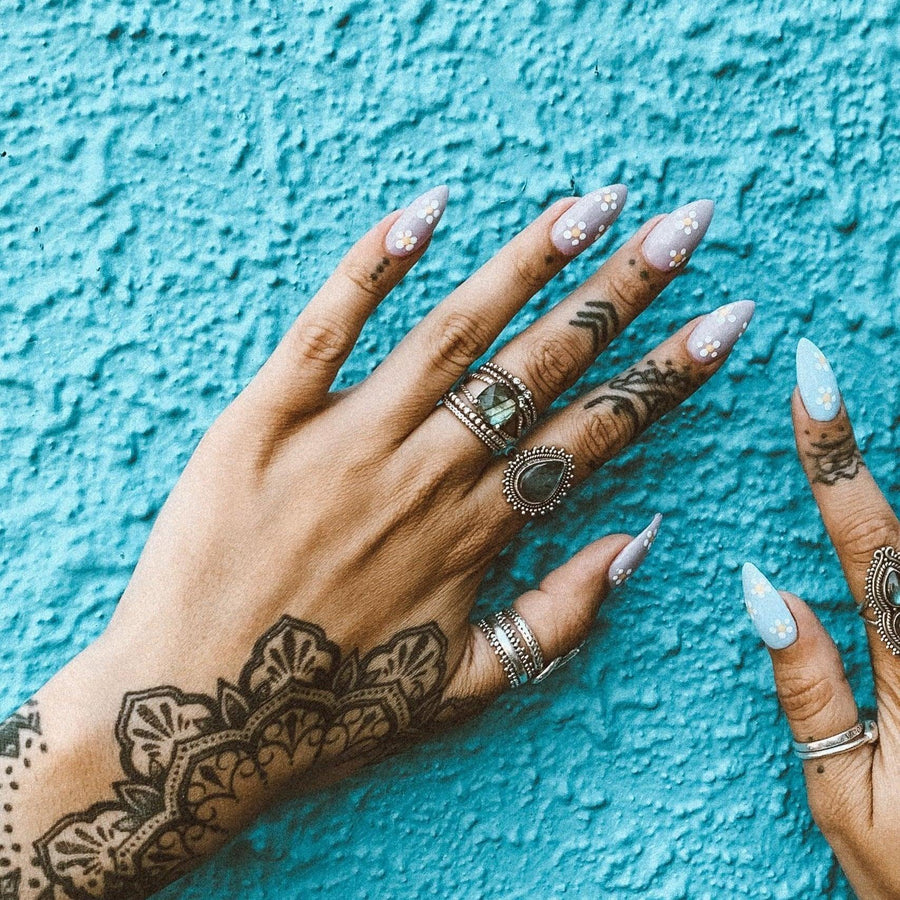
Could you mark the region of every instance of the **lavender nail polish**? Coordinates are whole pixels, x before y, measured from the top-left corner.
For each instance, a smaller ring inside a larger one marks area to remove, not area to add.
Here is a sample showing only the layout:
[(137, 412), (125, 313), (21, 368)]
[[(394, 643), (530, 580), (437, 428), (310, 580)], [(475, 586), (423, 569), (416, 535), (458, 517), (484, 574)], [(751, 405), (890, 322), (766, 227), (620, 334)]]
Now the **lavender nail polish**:
[(832, 368), (819, 348), (805, 337), (798, 342), (796, 353), (796, 378), (802, 401), (807, 412), (812, 419), (823, 422), (832, 421), (841, 409), (841, 395)]
[(617, 218), (623, 208), (627, 195), (627, 188), (621, 184), (615, 184), (592, 192), (581, 198), (566, 211), (554, 224), (551, 230), (551, 241), (558, 250), (568, 256), (575, 256), (599, 238)]
[(616, 587), (622, 585), (639, 567), (644, 561), (657, 536), (662, 519), (661, 514), (656, 514), (648, 527), (630, 542), (616, 557), (609, 570), (608, 576), (610, 587)]
[(422, 194), (411, 203), (403, 212), (391, 228), (385, 239), (385, 249), (391, 255), (397, 257), (405, 257), (417, 250), (426, 242), (436, 227), (446, 207), (449, 192), (447, 186), (441, 185)]
[(673, 272), (683, 266), (699, 244), (706, 232), (714, 213), (714, 204), (712, 200), (703, 199), (695, 201), (676, 210), (661, 220), (645, 239), (642, 246), (643, 253), (648, 263), (661, 272)]
[(752, 563), (745, 563), (742, 570), (742, 578), (745, 606), (760, 637), (772, 649), (783, 649), (794, 643), (797, 637), (796, 622), (783, 599), (765, 576)]
[(709, 363), (726, 356), (749, 325), (755, 309), (755, 302), (744, 300), (722, 306), (705, 316), (694, 329), (688, 339), (688, 351), (693, 359), (701, 363)]

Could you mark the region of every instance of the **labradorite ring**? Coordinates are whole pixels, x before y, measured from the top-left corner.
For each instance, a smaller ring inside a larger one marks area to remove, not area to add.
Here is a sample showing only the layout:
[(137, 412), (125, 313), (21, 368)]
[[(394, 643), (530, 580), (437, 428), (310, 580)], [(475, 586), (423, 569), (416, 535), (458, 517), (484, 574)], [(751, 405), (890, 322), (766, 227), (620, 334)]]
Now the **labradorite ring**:
[[(439, 404), (444, 406), (494, 453), (502, 453), (529, 428), (533, 425), (536, 419), (536, 410), (532, 392), (519, 378), (493, 362), (487, 362), (475, 370), (466, 374), (454, 388), (444, 394)], [(485, 386), (476, 395), (472, 389), (477, 381)]]
[(865, 599), (858, 610), (866, 622), (876, 628), (883, 643), (893, 655), (900, 656), (900, 553), (892, 547), (884, 546), (875, 551), (868, 569), (865, 584)]
[(539, 446), (516, 452), (508, 463), (503, 476), (503, 492), (507, 501), (517, 511), (525, 515), (543, 515), (558, 506), (573, 483), (574, 469), (574, 455), (554, 446)]

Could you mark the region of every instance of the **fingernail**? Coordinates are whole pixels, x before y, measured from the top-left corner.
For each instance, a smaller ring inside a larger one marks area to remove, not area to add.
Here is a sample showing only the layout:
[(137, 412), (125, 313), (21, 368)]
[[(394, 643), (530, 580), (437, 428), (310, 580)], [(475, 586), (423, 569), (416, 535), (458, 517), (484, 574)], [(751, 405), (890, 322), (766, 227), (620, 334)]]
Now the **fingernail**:
[(575, 256), (599, 238), (617, 218), (623, 208), (627, 195), (627, 188), (621, 184), (615, 184), (592, 192), (581, 198), (566, 211), (554, 224), (551, 230), (551, 241), (558, 250), (568, 256)]
[(836, 417), (841, 407), (841, 395), (832, 368), (819, 348), (806, 338), (800, 338), (796, 351), (796, 373), (797, 383), (805, 409), (813, 420), (825, 422), (830, 421)]
[(797, 637), (796, 623), (783, 599), (764, 575), (750, 562), (743, 564), (742, 577), (745, 606), (758, 633), (764, 642), (772, 649), (783, 649), (794, 643)]
[(682, 267), (702, 240), (713, 216), (714, 202), (707, 199), (695, 201), (676, 210), (661, 220), (645, 239), (642, 246), (643, 253), (648, 263), (661, 272), (671, 272)]
[(421, 247), (432, 234), (446, 207), (449, 192), (446, 184), (431, 189), (422, 194), (406, 208), (388, 232), (385, 241), (385, 247), (388, 253), (396, 257), (406, 257)]
[(644, 561), (657, 536), (662, 519), (662, 515), (656, 514), (648, 527), (630, 542), (616, 557), (609, 570), (608, 576), (610, 587), (616, 587), (622, 585), (640, 566)]
[(694, 329), (688, 339), (688, 350), (693, 359), (701, 363), (708, 363), (727, 355), (748, 326), (755, 310), (755, 302), (744, 300), (722, 306), (705, 316)]

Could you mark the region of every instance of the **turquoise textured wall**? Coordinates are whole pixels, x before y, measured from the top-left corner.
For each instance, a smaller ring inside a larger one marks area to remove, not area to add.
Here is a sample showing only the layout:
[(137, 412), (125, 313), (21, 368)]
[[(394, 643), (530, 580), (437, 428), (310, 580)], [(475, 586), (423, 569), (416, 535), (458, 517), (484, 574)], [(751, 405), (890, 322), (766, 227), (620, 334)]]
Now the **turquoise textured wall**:
[[(618, 242), (645, 217), (701, 195), (717, 198), (719, 211), (690, 269), (589, 374), (596, 384), (692, 315), (745, 295), (760, 302), (757, 317), (723, 374), (572, 498), (566, 514), (529, 528), (502, 557), (485, 586), (484, 603), (502, 604), (595, 535), (640, 528), (656, 509), (668, 517), (647, 566), (604, 611), (587, 652), (544, 687), (505, 698), (482, 721), (319, 796), (272, 812), (205, 868), (164, 894), (174, 898), (373, 897), (847, 898), (851, 895), (810, 819), (764, 652), (744, 618), (737, 570), (746, 556), (814, 602), (843, 649), (861, 700), (870, 695), (863, 635), (793, 452), (788, 407), (796, 338), (807, 334), (828, 353), (871, 465), (896, 500), (899, 480), (890, 434), (898, 428), (897, 177), (898, 8), (887, 0), (684, 0), (542, 0), (292, 3), (287, 0), (146, 3), (67, 0), (5, 0), (0, 9), (0, 485), (0, 705), (10, 710), (102, 630), (165, 496), (202, 431), (251, 375), (352, 237), (435, 182), (451, 185), (449, 211), (425, 259), (375, 316), (345, 370), (345, 382), (362, 376), (430, 306), (554, 198), (620, 180), (630, 185), (629, 204), (605, 246)], [(521, 315), (520, 324), (548, 307), (604, 257), (602, 242), (578, 260)]]

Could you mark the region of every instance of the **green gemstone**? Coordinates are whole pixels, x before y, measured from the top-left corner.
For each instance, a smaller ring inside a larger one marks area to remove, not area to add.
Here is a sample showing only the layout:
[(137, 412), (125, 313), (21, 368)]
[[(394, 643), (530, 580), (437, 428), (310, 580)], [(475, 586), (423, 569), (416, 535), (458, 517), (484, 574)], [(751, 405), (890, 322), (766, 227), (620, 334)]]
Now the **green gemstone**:
[(528, 503), (537, 505), (548, 501), (556, 492), (566, 472), (566, 463), (562, 460), (539, 460), (525, 467), (519, 475), (517, 481), (518, 492)]
[(501, 383), (490, 384), (475, 400), (485, 420), (494, 427), (499, 428), (511, 420), (516, 413), (517, 407), (514, 395), (511, 390)]
[(886, 592), (889, 603), (896, 607), (900, 606), (900, 575), (895, 569), (889, 572), (886, 581)]

